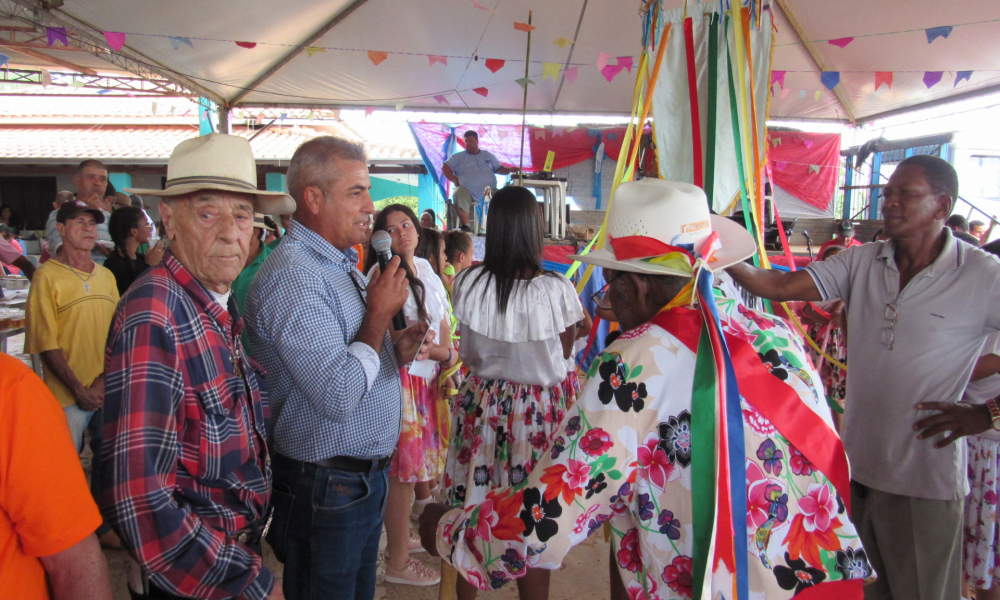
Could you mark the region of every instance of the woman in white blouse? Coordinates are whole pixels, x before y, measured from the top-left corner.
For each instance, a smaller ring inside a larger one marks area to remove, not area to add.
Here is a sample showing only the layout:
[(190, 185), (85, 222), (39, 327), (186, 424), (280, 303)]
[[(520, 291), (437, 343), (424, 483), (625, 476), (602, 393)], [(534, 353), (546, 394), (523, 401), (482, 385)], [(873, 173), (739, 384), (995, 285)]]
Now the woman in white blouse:
[[(409, 526), (415, 486), (439, 479), (444, 467), (449, 411), (447, 402), (441, 397), (438, 380), (440, 367), (449, 368), (458, 358), (451, 348), (447, 293), (429, 262), (414, 255), (421, 233), (419, 222), (413, 211), (404, 205), (394, 204), (383, 209), (375, 220), (373, 231), (385, 230), (392, 237), (392, 253), (401, 257), (400, 266), (406, 271), (411, 291), (403, 310), (408, 327), (419, 321), (427, 322), (436, 336), (429, 358), (438, 363), (427, 379), (409, 373), (410, 365), (400, 365), (400, 376), (403, 393), (402, 427), (399, 442), (389, 470), (389, 488), (385, 517), (388, 559), (386, 581), (399, 584), (423, 586), (437, 584), (440, 579), (439, 573), (410, 558), (409, 553), (420, 549), (419, 539), (411, 534)], [(366, 265), (370, 276), (375, 267), (375, 254), (370, 252)], [(420, 491), (427, 495), (428, 486), (419, 486)]]
[[(543, 231), (537, 199), (524, 187), (508, 186), (495, 194), (491, 202), (484, 263), (465, 270), (455, 280), (453, 292), (454, 314), (459, 323), (462, 341), (459, 353), (471, 372), (454, 403), (451, 441), (448, 451), (444, 483), (447, 501), (454, 505), (483, 502), (491, 489), (515, 485), (524, 480), (552, 443), (567, 407), (575, 401), (575, 387), (563, 385), (578, 325), (585, 317), (573, 284), (562, 275), (542, 270)], [(548, 597), (549, 571), (531, 569), (517, 582), (521, 599), (538, 599)], [(458, 580), (458, 599), (467, 600), (476, 597), (476, 588), (464, 580)]]

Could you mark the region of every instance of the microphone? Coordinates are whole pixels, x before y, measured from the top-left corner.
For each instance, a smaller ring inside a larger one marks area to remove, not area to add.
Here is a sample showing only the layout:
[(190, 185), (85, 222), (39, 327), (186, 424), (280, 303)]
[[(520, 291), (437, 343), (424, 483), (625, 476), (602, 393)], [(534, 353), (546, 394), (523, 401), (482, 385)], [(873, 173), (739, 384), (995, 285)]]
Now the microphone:
[[(380, 271), (384, 273), (392, 256), (391, 247), (391, 237), (388, 232), (380, 230), (373, 232), (370, 243), (371, 249), (375, 251)], [(402, 330), (406, 329), (406, 323), (404, 314), (401, 309), (393, 318), (392, 322), (394, 330)]]

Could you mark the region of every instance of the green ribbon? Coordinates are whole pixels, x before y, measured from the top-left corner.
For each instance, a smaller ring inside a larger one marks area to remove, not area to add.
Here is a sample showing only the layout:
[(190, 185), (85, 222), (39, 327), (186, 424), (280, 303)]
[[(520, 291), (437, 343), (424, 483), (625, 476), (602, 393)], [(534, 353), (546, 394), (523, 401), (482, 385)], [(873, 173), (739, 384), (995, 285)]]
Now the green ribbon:
[(715, 515), (715, 492), (716, 482), (715, 431), (717, 386), (714, 356), (707, 328), (703, 324), (698, 347), (692, 395), (691, 428), (693, 539), (693, 554), (694, 600), (700, 599), (706, 576), (710, 576), (709, 567), (710, 558), (708, 554), (711, 546)]

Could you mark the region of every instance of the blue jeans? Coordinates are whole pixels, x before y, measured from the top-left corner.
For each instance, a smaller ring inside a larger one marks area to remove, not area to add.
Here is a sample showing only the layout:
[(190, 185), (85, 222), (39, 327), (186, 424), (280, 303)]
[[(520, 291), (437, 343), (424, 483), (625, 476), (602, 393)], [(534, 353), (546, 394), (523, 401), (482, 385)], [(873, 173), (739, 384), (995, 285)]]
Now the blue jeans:
[[(93, 453), (91, 464), (91, 489), (93, 497), (97, 502), (100, 486), (100, 454), (103, 435), (103, 408), (96, 411), (83, 411), (76, 403), (64, 408), (72, 439), (78, 453), (82, 453), (84, 446), (84, 432), (89, 431), (91, 438), (90, 446)], [(106, 522), (102, 522), (97, 531), (98, 536), (102, 536), (112, 528)]]
[(274, 477), (272, 493), (274, 516), (267, 540), (284, 566), (283, 590), (287, 600), (372, 600), (375, 592), (376, 566), (388, 488), (387, 469), (361, 473), (322, 468), (275, 454), (272, 464)]

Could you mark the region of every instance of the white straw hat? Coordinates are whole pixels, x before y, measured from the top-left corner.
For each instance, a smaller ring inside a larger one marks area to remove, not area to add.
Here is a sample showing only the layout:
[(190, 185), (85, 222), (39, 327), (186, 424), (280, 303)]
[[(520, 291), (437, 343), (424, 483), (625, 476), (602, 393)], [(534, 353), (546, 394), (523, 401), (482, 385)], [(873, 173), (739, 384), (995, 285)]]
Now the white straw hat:
[(648, 178), (641, 181), (621, 183), (610, 206), (607, 224), (607, 239), (604, 247), (583, 255), (573, 255), (568, 258), (585, 263), (617, 270), (653, 274), (691, 276), (691, 270), (677, 268), (668, 261), (655, 262), (650, 260), (682, 249), (692, 255), (708, 256), (706, 263), (711, 270), (724, 269), (753, 255), (756, 251), (756, 244), (747, 230), (729, 219), (711, 214), (703, 190), (691, 184)]
[(250, 194), (255, 196), (255, 211), (267, 214), (292, 214), (295, 209), (295, 202), (284, 192), (258, 190), (257, 183), (256, 165), (249, 141), (244, 137), (217, 133), (213, 133), (183, 141), (176, 146), (168, 161), (166, 186), (164, 190), (128, 188), (124, 191), (135, 194), (168, 197), (182, 195), (201, 190), (218, 190)]

